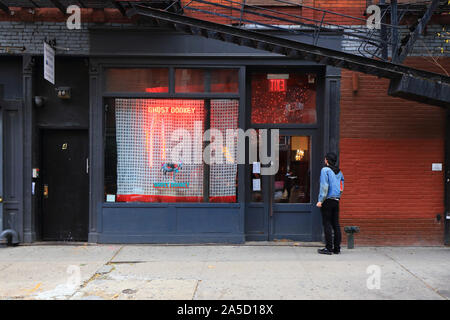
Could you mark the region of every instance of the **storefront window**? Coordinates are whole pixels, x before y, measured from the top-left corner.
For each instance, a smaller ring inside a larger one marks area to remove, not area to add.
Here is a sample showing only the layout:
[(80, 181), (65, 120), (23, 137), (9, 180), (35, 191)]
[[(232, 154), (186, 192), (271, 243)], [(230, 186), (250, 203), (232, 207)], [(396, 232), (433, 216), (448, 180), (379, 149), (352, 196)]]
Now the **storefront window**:
[[(235, 132), (238, 127), (238, 116), (239, 104), (237, 100), (222, 99), (220, 100), (211, 100), (211, 129), (217, 130), (222, 133), (223, 147), (219, 150), (211, 150), (211, 152), (221, 152), (220, 159), (222, 163), (212, 163), (210, 166), (210, 202), (236, 202), (237, 186), (238, 186), (237, 175), (237, 134), (230, 135), (231, 130)], [(230, 142), (227, 147), (227, 134), (228, 133)]]
[[(224, 138), (222, 149), (217, 150), (223, 154), (224, 162), (206, 166), (203, 160), (204, 145), (203, 136), (207, 123), (205, 118), (210, 107), (210, 127), (226, 134), (226, 129), (236, 129), (238, 124), (238, 100), (221, 99), (217, 100), (168, 99), (110, 99), (106, 110), (105, 155), (105, 202), (236, 202), (237, 187), (237, 165), (235, 160), (237, 144), (227, 149)], [(204, 190), (205, 170), (209, 170), (210, 179), (209, 190)]]
[(205, 70), (201, 69), (176, 69), (175, 74), (175, 92), (180, 93), (198, 93), (205, 92)]
[(239, 89), (238, 84), (238, 69), (211, 69), (211, 92), (216, 93), (237, 93)]
[(106, 79), (106, 92), (136, 92), (159, 93), (166, 93), (170, 90), (168, 88), (169, 78), (169, 72), (168, 68), (154, 68), (140, 69), (118, 68), (110, 68), (105, 70)]
[[(173, 161), (173, 148), (178, 146), (187, 150), (180, 150), (180, 159), (184, 156), (183, 152), (192, 152), (193, 147), (202, 150), (202, 137), (205, 113), (203, 100), (136, 99), (115, 99), (113, 108), (108, 111), (108, 116), (115, 118), (115, 131), (110, 133), (114, 136), (116, 149), (116, 186), (115, 202), (203, 202), (203, 164), (200, 157), (197, 161), (191, 158), (187, 161)], [(180, 143), (187, 142), (186, 146)], [(110, 157), (107, 152), (106, 157)]]
[(279, 149), (279, 171), (275, 176), (273, 200), (277, 203), (310, 203), (310, 152), (311, 148), (310, 141), (310, 137), (306, 136), (293, 136), (281, 135)]
[(316, 123), (316, 86), (317, 80), (315, 74), (297, 73), (276, 74), (264, 73), (254, 73), (251, 80), (252, 94), (252, 108), (251, 117), (252, 123), (259, 124), (287, 124), (296, 123), (311, 124)]

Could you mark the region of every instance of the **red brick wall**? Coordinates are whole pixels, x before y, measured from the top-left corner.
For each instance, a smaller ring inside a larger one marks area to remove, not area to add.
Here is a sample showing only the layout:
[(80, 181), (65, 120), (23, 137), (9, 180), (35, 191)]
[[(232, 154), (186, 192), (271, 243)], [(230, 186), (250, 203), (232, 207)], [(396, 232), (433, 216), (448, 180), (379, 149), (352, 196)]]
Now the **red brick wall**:
[[(36, 21), (59, 22), (65, 22), (68, 18), (55, 8), (35, 8), (33, 15), (28, 8), (12, 7), (10, 9), (15, 12), (13, 16), (8, 15), (4, 12), (0, 10), (0, 21), (24, 21), (31, 22)], [(303, 0), (304, 5), (315, 7), (349, 15), (361, 18), (364, 18), (363, 13), (365, 9), (366, 0)], [(129, 23), (133, 22), (136, 18), (130, 19), (122, 16), (118, 9), (95, 10), (90, 8), (88, 9), (82, 9), (82, 23), (93, 22), (101, 23), (106, 22)], [(318, 11), (294, 6), (264, 6), (274, 10), (318, 20), (322, 19), (322, 13)], [(185, 9), (185, 15), (215, 22), (228, 24), (239, 21), (227, 18)], [(240, 12), (233, 10), (195, 2), (189, 6), (234, 17), (240, 17)], [(340, 24), (364, 24), (366, 22), (343, 17), (327, 13), (323, 21)], [(289, 24), (291, 23), (276, 20), (274, 21), (267, 18), (249, 14), (246, 14), (244, 18), (264, 23)], [(232, 5), (240, 9), (241, 6), (237, 3), (234, 4), (224, 0), (209, 0), (212, 2), (228, 6)], [(190, 0), (182, 0), (182, 5), (188, 4)], [(296, 18), (280, 15), (285, 18), (296, 20)], [(277, 16), (277, 14), (264, 11), (264, 13)], [(313, 22), (304, 20), (302, 22), (311, 23)], [(238, 2), (241, 0), (234, 0), (233, 1)]]
[[(30, 12), (30, 8), (10, 7), (10, 10), (14, 12), (14, 15), (8, 15), (4, 12), (0, 10), (0, 21), (9, 21), (34, 22), (38, 21), (49, 22), (66, 22), (69, 15), (63, 15), (62, 12), (55, 8), (38, 8), (34, 9), (34, 13)], [(134, 19), (128, 19), (127, 17), (123, 17), (119, 10), (115, 9), (108, 9), (102, 10), (89, 8), (87, 9), (81, 9), (81, 19), (82, 23), (89, 23), (93, 22), (98, 23), (112, 22), (123, 23), (130, 23), (134, 21)]]
[[(342, 70), (341, 97), (341, 140), (340, 144), (341, 166), (345, 176), (345, 189), (341, 205), (341, 226), (360, 225), (361, 231), (356, 237), (355, 243), (362, 245), (443, 245), (444, 219), (438, 222), (435, 215), (444, 213), (444, 172), (431, 172), (432, 163), (444, 163), (444, 145), (445, 113), (442, 108), (426, 105), (388, 96), (387, 89), (390, 81), (363, 74), (357, 74), (359, 79), (359, 90), (353, 94), (352, 71)], [(415, 67), (437, 72), (443, 72), (440, 68), (422, 57), (408, 59), (407, 64)], [(450, 71), (450, 59), (438, 60), (443, 67)]]
[[(344, 14), (366, 20), (363, 15), (366, 8), (366, 0), (303, 0), (303, 5), (305, 6), (328, 10), (334, 12)], [(285, 13), (304, 17), (308, 19), (313, 19), (319, 22), (323, 19), (324, 22), (349, 25), (364, 25), (365, 21), (350, 18), (328, 13), (326, 13), (324, 17), (322, 12), (304, 7), (294, 6), (271, 6), (267, 5), (263, 7)], [(222, 8), (217, 6), (192, 2), (189, 6), (201, 9), (233, 16), (240, 17), (240, 13), (234, 10)], [(186, 9), (185, 12), (186, 15), (214, 22), (227, 23), (238, 22), (234, 20), (207, 14)], [(251, 14), (245, 14), (243, 18), (268, 24), (273, 23), (287, 25), (292, 24), (288, 22), (272, 19)], [(292, 20), (296, 20), (296, 18), (276, 13), (258, 10), (252, 10), (270, 15), (277, 16)], [(232, 5), (240, 9), (240, 5), (231, 3), (225, 0), (209, 0), (212, 2), (229, 6)], [(184, 5), (188, 4), (190, 0), (183, 0), (182, 3)], [(309, 20), (300, 20), (305, 23), (315, 23)], [(239, 3), (241, 0), (232, 0)], [(295, 1), (289, 1), (295, 3)]]
[[(366, 8), (366, 0), (303, 0), (303, 7), (295, 6), (261, 6), (285, 13), (304, 17), (301, 22), (313, 24), (314, 22), (307, 19), (315, 19), (317, 24), (324, 18), (323, 22), (344, 25), (364, 25), (367, 17), (363, 15)], [(33, 22), (37, 21), (56, 22), (65, 22), (67, 19), (67, 15), (63, 15), (57, 8), (35, 8), (32, 14), (29, 8), (19, 7), (9, 7), (15, 14), (11, 16), (0, 10), (0, 21), (20, 21)], [(118, 9), (104, 9), (106, 10), (87, 8), (89, 9), (82, 9), (82, 23), (90, 22), (101, 23), (107, 22), (124, 23), (133, 23), (137, 18), (135, 17), (131, 18), (123, 17)], [(182, 6), (190, 3), (188, 6), (240, 18), (240, 12), (233, 10), (196, 2), (190, 2), (190, 0), (182, 0)], [(230, 24), (239, 22), (237, 20), (194, 11), (186, 9), (185, 15), (220, 23)], [(244, 18), (264, 23), (287, 24), (291, 24), (289, 22), (270, 19), (249, 14), (245, 14)], [(225, 0), (210, 0), (210, 2), (241, 8), (240, 0), (232, 0), (238, 3), (231, 3)], [(322, 12), (308, 8), (306, 7), (313, 7), (351, 16), (356, 18), (350, 18), (328, 13), (324, 16)], [(432, 21), (438, 24), (448, 24), (448, 17), (443, 15), (439, 16), (433, 16)], [(282, 15), (281, 16), (295, 21), (298, 18)], [(264, 13), (278, 16), (278, 14), (264, 11)], [(401, 2), (411, 0), (401, 0)], [(295, 3), (297, 1), (289, 1)]]
[[(302, 5), (330, 11), (362, 19), (366, 19), (363, 14), (366, 9), (366, 0), (304, 0)], [(365, 21), (358, 20), (328, 13), (323, 16), (323, 12), (311, 9), (305, 7), (302, 14), (306, 17), (320, 21), (324, 17), (324, 21), (330, 23), (346, 25), (364, 25)]]

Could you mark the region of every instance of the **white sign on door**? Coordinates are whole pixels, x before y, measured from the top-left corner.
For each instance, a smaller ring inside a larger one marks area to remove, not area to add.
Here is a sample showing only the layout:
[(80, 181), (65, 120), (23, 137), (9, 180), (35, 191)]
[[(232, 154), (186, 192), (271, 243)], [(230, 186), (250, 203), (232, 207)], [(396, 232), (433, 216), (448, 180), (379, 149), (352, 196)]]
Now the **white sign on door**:
[(259, 179), (253, 179), (253, 191), (261, 191), (261, 180)]
[(260, 174), (261, 172), (261, 167), (260, 162), (253, 162), (253, 173), (256, 174)]
[(44, 42), (44, 78), (48, 81), (54, 85), (55, 83), (55, 52), (53, 48), (51, 46)]

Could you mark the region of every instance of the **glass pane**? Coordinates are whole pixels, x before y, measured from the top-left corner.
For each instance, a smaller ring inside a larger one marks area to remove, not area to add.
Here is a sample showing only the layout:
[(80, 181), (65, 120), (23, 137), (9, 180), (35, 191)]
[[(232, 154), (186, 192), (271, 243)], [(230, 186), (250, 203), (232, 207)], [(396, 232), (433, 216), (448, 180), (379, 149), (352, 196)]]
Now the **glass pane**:
[(180, 93), (196, 93), (205, 92), (205, 77), (204, 75), (205, 71), (201, 69), (176, 69), (175, 74), (175, 92)]
[(263, 202), (263, 193), (262, 188), (263, 188), (261, 171), (261, 167), (258, 148), (261, 137), (259, 130), (255, 130), (255, 135), (251, 136), (249, 149), (253, 147), (255, 151), (257, 158), (257, 162), (250, 165), (250, 182), (251, 202)]
[(106, 69), (105, 76), (106, 74), (106, 92), (139, 92), (160, 93), (164, 93), (168, 92), (169, 73), (167, 68), (135, 69), (115, 68), (117, 69)]
[(239, 81), (238, 80), (238, 69), (211, 69), (211, 92), (216, 93), (238, 93), (239, 90), (238, 85)]
[(290, 136), (280, 135), (279, 158), (279, 172), (275, 175), (274, 188), (274, 202), (279, 203), (310, 203), (310, 172), (311, 166), (310, 162), (311, 156), (311, 150), (310, 137), (306, 136)]
[(312, 124), (316, 122), (316, 74), (310, 74), (298, 73), (278, 74), (256, 73), (252, 75), (251, 85), (252, 89), (252, 108), (251, 117), (252, 123), (258, 124), (275, 123), (273, 124), (290, 123), (295, 123)]
[(105, 164), (105, 196), (107, 202), (203, 202), (203, 172), (202, 149), (205, 112), (203, 100), (137, 99), (115, 99), (114, 105), (109, 107), (107, 113), (106, 127)]
[[(238, 118), (239, 100), (219, 99), (221, 100), (211, 100), (211, 114), (210, 125), (211, 129), (219, 130), (216, 133), (221, 135), (222, 145), (218, 151), (215, 146), (211, 148), (210, 183), (210, 196), (209, 201), (214, 202), (229, 203), (237, 201), (237, 188), (238, 184), (237, 177), (237, 137), (236, 130), (238, 127)], [(213, 137), (214, 140), (220, 142), (217, 137)]]

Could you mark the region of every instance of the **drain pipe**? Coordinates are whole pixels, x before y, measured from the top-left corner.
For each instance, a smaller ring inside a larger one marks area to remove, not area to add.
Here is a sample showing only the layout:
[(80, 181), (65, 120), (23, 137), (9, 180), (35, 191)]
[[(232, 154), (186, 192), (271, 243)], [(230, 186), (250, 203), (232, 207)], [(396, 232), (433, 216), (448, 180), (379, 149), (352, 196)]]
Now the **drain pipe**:
[(8, 230), (4, 230), (0, 235), (0, 244), (6, 243), (9, 245), (15, 245), (19, 244), (19, 240), (18, 233), (15, 231), (11, 229), (6, 229)]

